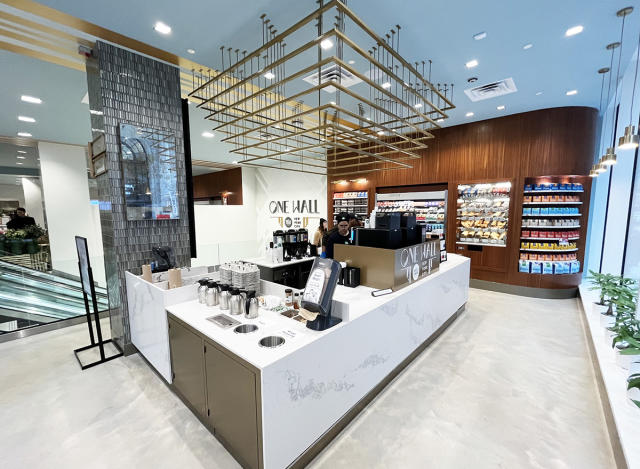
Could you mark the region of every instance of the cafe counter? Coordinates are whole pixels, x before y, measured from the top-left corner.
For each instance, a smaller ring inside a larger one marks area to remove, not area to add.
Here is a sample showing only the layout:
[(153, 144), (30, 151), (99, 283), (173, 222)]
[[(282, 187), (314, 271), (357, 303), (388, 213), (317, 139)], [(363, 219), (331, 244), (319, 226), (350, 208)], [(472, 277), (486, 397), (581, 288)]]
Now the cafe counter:
[(470, 263), (466, 257), (451, 254), (448, 260), (430, 275), (398, 291), (379, 297), (371, 296), (373, 289), (363, 286), (352, 288), (337, 286), (334, 296), (334, 313), (343, 319), (338, 325), (321, 332), (310, 330), (303, 323), (262, 308), (257, 319), (232, 316), (245, 329), (258, 328), (248, 333), (236, 333), (235, 327), (223, 328), (208, 319), (220, 313), (219, 307), (206, 307), (195, 300), (167, 306), (173, 378), (173, 388), (243, 466), (261, 468), (303, 467), (371, 399), (463, 310), (468, 298)]

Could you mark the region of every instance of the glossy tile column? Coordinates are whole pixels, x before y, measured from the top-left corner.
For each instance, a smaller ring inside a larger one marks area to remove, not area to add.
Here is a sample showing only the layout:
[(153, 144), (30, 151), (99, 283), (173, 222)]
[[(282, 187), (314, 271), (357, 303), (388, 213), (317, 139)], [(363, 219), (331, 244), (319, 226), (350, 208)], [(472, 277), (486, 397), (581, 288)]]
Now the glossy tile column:
[[(190, 266), (189, 234), (183, 140), (179, 69), (103, 42), (97, 41), (91, 58), (87, 62), (87, 74), (93, 138), (105, 133), (107, 172), (97, 178), (108, 293), (111, 313), (111, 334), (127, 354), (134, 350), (131, 344), (126, 297), (125, 271), (140, 273), (140, 266), (152, 259), (152, 246), (172, 246), (178, 266)], [(174, 131), (176, 138), (177, 189), (180, 219), (172, 220), (127, 220), (118, 132), (120, 122), (147, 127)]]

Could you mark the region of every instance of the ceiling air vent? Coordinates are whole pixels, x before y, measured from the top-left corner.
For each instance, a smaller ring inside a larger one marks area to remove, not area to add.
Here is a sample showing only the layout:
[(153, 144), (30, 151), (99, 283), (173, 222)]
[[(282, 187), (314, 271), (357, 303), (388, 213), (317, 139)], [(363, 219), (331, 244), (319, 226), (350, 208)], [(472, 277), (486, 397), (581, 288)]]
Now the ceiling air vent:
[(503, 80), (495, 82), (464, 90), (465, 94), (469, 97), (470, 100), (474, 102), (493, 98), (516, 92), (518, 91), (512, 78), (508, 78)]
[[(333, 64), (320, 71), (322, 83), (329, 81), (335, 81), (339, 83), (344, 87), (348, 88), (362, 81), (348, 71), (336, 64)], [(317, 72), (302, 79), (315, 86), (319, 84), (318, 77), (318, 72)], [(332, 93), (336, 91), (336, 88), (332, 86), (328, 86), (322, 89), (327, 92)]]

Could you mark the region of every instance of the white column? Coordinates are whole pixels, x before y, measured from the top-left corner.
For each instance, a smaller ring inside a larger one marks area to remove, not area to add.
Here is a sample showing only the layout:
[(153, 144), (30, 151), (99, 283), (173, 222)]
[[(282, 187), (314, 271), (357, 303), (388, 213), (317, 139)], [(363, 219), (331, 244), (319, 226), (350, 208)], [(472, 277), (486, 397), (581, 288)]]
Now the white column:
[(101, 230), (96, 207), (90, 204), (86, 158), (84, 147), (40, 142), (38, 146), (40, 157), (42, 184), (51, 249), (52, 265), (54, 269), (63, 271), (78, 276), (78, 261), (75, 243), (75, 235), (87, 238), (94, 279), (104, 286), (105, 279)]
[(24, 207), (26, 210), (28, 215), (34, 218), (37, 224), (44, 228), (45, 227), (42, 194), (42, 190), (37, 179), (22, 177), (22, 187), (24, 194)]

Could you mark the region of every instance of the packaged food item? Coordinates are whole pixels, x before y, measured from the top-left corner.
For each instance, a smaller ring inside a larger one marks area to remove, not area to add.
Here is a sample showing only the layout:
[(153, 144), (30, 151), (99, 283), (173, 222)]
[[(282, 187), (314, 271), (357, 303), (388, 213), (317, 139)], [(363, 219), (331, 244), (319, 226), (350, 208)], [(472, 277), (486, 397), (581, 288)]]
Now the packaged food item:
[(531, 262), (531, 268), (530, 273), (542, 273), (542, 262)]
[(554, 268), (553, 269), (554, 265), (553, 262), (549, 261), (546, 261), (542, 263), (542, 273), (545, 274), (553, 274)]
[(520, 253), (520, 260), (528, 260), (528, 254), (524, 253)]
[(520, 260), (519, 263), (519, 272), (526, 273), (530, 273), (531, 271), (531, 262), (527, 260)]

